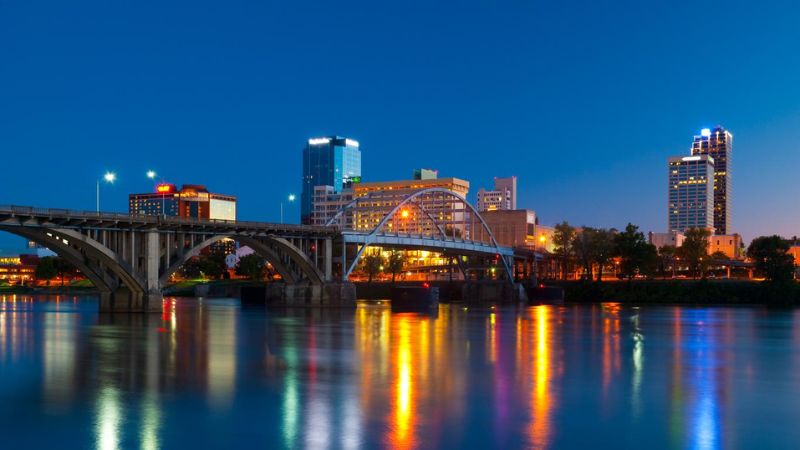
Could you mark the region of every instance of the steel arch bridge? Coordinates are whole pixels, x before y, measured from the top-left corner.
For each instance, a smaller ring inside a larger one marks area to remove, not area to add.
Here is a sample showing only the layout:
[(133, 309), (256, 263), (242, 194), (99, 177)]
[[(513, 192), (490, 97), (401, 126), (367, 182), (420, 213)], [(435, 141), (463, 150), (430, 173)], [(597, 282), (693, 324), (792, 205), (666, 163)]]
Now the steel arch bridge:
[[(507, 279), (513, 283), (514, 277), (512, 270), (514, 252), (512, 248), (498, 245), (493, 233), (479, 213), (463, 196), (444, 188), (426, 188), (401, 197), (390, 191), (373, 192), (352, 201), (335, 214), (325, 225), (335, 227), (341, 233), (342, 257), (342, 279), (346, 280), (353, 271), (369, 246), (408, 249), (420, 249), (457, 255), (495, 255), (501, 262)], [(348, 265), (347, 251), (348, 243), (356, 246), (355, 253)], [(458, 267), (464, 272), (460, 262)]]

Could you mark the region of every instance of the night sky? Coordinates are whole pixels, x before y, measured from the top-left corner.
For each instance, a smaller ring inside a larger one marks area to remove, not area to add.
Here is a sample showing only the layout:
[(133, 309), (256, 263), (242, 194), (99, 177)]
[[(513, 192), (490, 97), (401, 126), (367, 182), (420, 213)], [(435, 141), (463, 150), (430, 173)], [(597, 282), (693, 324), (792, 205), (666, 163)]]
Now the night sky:
[[(733, 173), (733, 229), (749, 240), (760, 234), (800, 235), (800, 186), (798, 182), (800, 123), (800, 7), (792, 2), (529, 2), (382, 2), (269, 2), (0, 1), (0, 152), (3, 170), (0, 204), (94, 209), (96, 180), (108, 169), (117, 172), (118, 183), (102, 187), (102, 209), (127, 212), (127, 194), (153, 189), (144, 172), (151, 168), (168, 182), (206, 184), (212, 191), (238, 195), (240, 219), (278, 221), (280, 200), (300, 190), (301, 149), (309, 136), (339, 134), (361, 141), (364, 181), (409, 178), (415, 166), (470, 180), (472, 197), (495, 176), (519, 176), (519, 207), (534, 209), (545, 225), (566, 219), (576, 225), (623, 227), (630, 220), (649, 232), (666, 230), (666, 158), (688, 153), (693, 134), (720, 123), (734, 134)], [(0, 234), (0, 251), (20, 246), (19, 239)], [(287, 205), (287, 216), (298, 221), (299, 204)]]

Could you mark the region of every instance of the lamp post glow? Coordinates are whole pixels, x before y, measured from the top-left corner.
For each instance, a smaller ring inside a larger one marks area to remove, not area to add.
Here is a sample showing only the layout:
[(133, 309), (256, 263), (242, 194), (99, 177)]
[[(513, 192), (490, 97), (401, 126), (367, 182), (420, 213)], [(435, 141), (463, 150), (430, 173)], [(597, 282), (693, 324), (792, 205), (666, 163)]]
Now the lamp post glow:
[[(96, 210), (98, 214), (100, 211), (100, 180), (97, 180), (96, 185)], [(116, 174), (112, 172), (106, 172), (103, 177), (103, 179), (105, 182), (113, 184), (116, 179)]]
[[(161, 192), (162, 198), (162, 214), (165, 218), (166, 216), (165, 203), (166, 191), (162, 191), (161, 189), (157, 189), (160, 194)], [(153, 180), (156, 178), (157, 174), (156, 172), (152, 170), (148, 170), (146, 173), (147, 178)]]
[[(284, 222), (284, 205), (283, 201), (281, 201), (280, 206), (280, 223), (283, 224)], [(290, 202), (294, 202), (296, 198), (297, 197), (293, 194), (289, 194), (288, 197), (288, 201)]]

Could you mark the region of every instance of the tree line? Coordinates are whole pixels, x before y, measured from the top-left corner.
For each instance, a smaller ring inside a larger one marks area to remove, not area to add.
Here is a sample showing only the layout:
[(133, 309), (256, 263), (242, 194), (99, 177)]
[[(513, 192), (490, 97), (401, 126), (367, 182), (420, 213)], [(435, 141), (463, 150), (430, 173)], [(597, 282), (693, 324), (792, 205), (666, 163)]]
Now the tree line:
[[(582, 269), (582, 279), (592, 280), (595, 273), (597, 283), (602, 280), (603, 270), (611, 264), (612, 260), (618, 264), (617, 274), (629, 280), (637, 276), (652, 276), (661, 271), (662, 276), (667, 276), (667, 269), (671, 268), (674, 276), (676, 266), (680, 264), (688, 268), (691, 276), (704, 278), (709, 265), (729, 260), (729, 256), (721, 252), (708, 254), (709, 241), (711, 234), (708, 229), (694, 228), (686, 230), (684, 242), (678, 247), (668, 245), (658, 248), (649, 243), (637, 226), (630, 223), (621, 231), (614, 229), (585, 227), (575, 228), (565, 221), (555, 226), (553, 238), (554, 256), (558, 261), (561, 280), (566, 280), (571, 268), (577, 266)], [(748, 258), (754, 265), (757, 272), (769, 280), (782, 282), (792, 280), (794, 276), (794, 259), (788, 252), (794, 241), (774, 235), (758, 237), (751, 242), (746, 253)]]

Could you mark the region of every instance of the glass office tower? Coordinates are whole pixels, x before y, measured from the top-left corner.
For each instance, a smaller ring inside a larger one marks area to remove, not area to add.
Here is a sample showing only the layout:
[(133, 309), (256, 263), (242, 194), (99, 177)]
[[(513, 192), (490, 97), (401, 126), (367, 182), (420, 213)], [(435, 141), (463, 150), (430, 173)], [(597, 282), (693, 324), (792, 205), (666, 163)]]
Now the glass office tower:
[(301, 224), (311, 224), (312, 205), (315, 186), (333, 186), (335, 193), (341, 192), (344, 187), (354, 182), (360, 182), (361, 176), (361, 154), (358, 142), (352, 139), (337, 136), (310, 138), (303, 152), (303, 157), (301, 205)]
[(684, 232), (690, 228), (704, 228), (709, 229), (713, 227), (714, 183), (714, 159), (708, 155), (698, 155), (685, 157), (673, 157), (668, 159), (669, 171), (668, 178), (669, 182), (668, 207), (668, 228), (670, 232)]
[(713, 220), (717, 235), (727, 235), (731, 229), (732, 180), (731, 172), (732, 134), (720, 126), (710, 129), (703, 129), (700, 136), (694, 136), (691, 152), (692, 155), (710, 155), (714, 161), (714, 201)]

